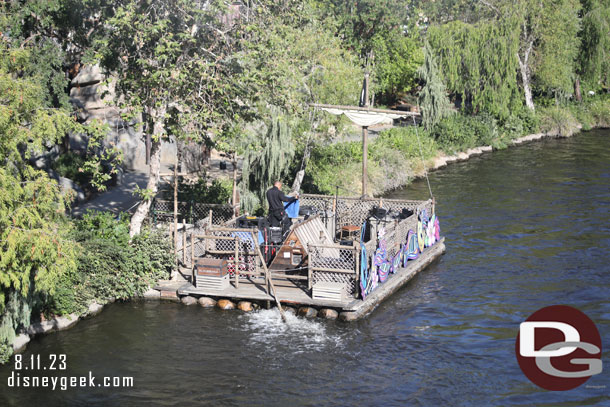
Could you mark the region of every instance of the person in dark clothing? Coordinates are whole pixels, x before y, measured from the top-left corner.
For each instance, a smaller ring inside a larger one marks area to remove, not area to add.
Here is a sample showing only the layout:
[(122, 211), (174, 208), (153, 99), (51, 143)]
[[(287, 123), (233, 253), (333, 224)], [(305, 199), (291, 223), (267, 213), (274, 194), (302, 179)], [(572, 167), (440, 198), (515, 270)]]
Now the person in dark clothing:
[(266, 193), (267, 200), (269, 204), (269, 219), (272, 227), (278, 227), (282, 225), (282, 222), (286, 214), (284, 208), (283, 202), (292, 202), (298, 200), (298, 195), (295, 197), (290, 197), (285, 195), (281, 190), (282, 185), (281, 181), (275, 181), (273, 187), (269, 189)]

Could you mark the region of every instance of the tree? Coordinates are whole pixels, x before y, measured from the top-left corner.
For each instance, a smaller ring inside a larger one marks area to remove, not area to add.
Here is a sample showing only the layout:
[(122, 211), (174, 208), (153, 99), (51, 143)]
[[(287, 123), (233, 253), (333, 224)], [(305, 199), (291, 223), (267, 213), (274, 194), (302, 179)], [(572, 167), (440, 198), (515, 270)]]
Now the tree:
[(40, 298), (53, 292), (56, 281), (75, 268), (75, 245), (66, 237), (67, 229), (64, 218), (67, 200), (62, 194), (56, 182), (50, 179), (46, 173), (34, 170), (27, 161), (31, 155), (44, 149), (46, 145), (59, 143), (67, 131), (77, 129), (78, 125), (67, 109), (46, 107), (50, 90), (41, 84), (43, 76), (34, 75), (24, 68), (32, 63), (28, 47), (14, 46), (20, 39), (1, 34), (0, 40), (0, 254), (0, 345), (12, 342), (17, 328), (29, 325), (32, 307)]
[(500, 118), (507, 118), (518, 103), (518, 95), (516, 78), (517, 66), (516, 56), (518, 41), (512, 26), (502, 21), (483, 21), (472, 24), (456, 21), (439, 26), (433, 26), (428, 29), (428, 39), (433, 50), (439, 57), (439, 66), (448, 89), (457, 98), (463, 110), (469, 110), (475, 113), (486, 111)]
[(600, 86), (610, 90), (610, 0), (583, 0), (582, 21), (582, 29), (581, 34), (582, 42), (580, 54), (580, 71), (585, 79), (590, 82), (593, 88)]
[(138, 234), (158, 188), (160, 169), (160, 146), (163, 139), (175, 138), (198, 142), (209, 131), (220, 128), (226, 111), (232, 109), (235, 103), (228, 95), (228, 88), (231, 84), (230, 75), (223, 75), (229, 68), (230, 61), (226, 59), (230, 43), (229, 32), (232, 27), (221, 24), (219, 20), (225, 10), (219, 2), (182, 0), (167, 0), (149, 1), (124, 0), (115, 2), (113, 14), (106, 19), (103, 29), (97, 34), (95, 42), (97, 57), (103, 66), (117, 77), (117, 94), (124, 110), (133, 115), (143, 113), (144, 130), (151, 138), (149, 179), (145, 190), (139, 191), (143, 198), (131, 219), (130, 228), (131, 236)]
[(289, 124), (284, 116), (277, 109), (273, 109), (270, 123), (257, 129), (251, 138), (252, 142), (246, 152), (244, 159), (241, 189), (242, 193), (242, 207), (247, 211), (252, 211), (259, 207), (266, 207), (265, 191), (272, 185), (274, 181), (283, 178), (292, 164), (295, 148), (291, 135)]
[(498, 0), (483, 2), (494, 12), (496, 20), (505, 22), (512, 26), (519, 37), (519, 46), (515, 55), (518, 62), (526, 107), (535, 110), (532, 93), (532, 86), (536, 85), (542, 92), (560, 92), (569, 93), (572, 86), (572, 78), (578, 53), (579, 41), (578, 35), (580, 3), (576, 0), (522, 0), (516, 1)]
[(422, 110), (423, 115), (422, 120), (425, 127), (428, 130), (435, 126), (439, 121), (453, 113), (451, 104), (447, 96), (446, 89), (439, 72), (436, 61), (429, 44), (426, 43), (424, 49), (424, 64), (419, 68), (418, 73), (420, 77), (425, 83), (420, 93), (418, 102)]

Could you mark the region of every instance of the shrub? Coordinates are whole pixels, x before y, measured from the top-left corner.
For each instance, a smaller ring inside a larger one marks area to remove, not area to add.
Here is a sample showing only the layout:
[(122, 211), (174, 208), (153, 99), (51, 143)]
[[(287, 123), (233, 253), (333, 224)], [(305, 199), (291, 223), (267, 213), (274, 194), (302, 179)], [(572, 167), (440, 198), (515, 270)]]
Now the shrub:
[(84, 214), (82, 219), (75, 222), (77, 232), (75, 236), (77, 241), (83, 241), (89, 239), (98, 238), (124, 245), (128, 244), (129, 240), (129, 217), (127, 213), (122, 213), (117, 216), (111, 212), (101, 212), (89, 210)]
[(540, 109), (541, 121), (542, 125), (541, 127), (544, 132), (557, 135), (564, 137), (568, 137), (578, 130), (578, 124), (576, 120), (572, 115), (569, 109), (558, 106), (554, 106), (546, 109)]
[(8, 362), (9, 359), (13, 352), (12, 346), (8, 342), (4, 341), (0, 343), (0, 365), (4, 364), (4, 363)]
[[(385, 145), (400, 152), (404, 158), (411, 160), (416, 159), (420, 161), (422, 152), (425, 160), (432, 158), (436, 155), (438, 148), (435, 141), (431, 136), (430, 133), (421, 127), (416, 129), (414, 126), (408, 126), (404, 127), (396, 127), (383, 131), (372, 144), (374, 150), (378, 145)], [(421, 154), (420, 152), (420, 143), (421, 144)]]
[(91, 180), (91, 176), (82, 169), (85, 163), (85, 158), (78, 154), (73, 152), (68, 152), (61, 155), (52, 163), (52, 167), (60, 176), (71, 179), (81, 186), (86, 186)]
[(471, 127), (469, 117), (459, 114), (455, 114), (443, 120), (436, 125), (432, 131), (432, 135), (442, 150), (448, 153), (452, 153), (470, 148), (475, 146), (477, 141), (477, 137), (472, 126)]
[(523, 122), (519, 116), (515, 115), (510, 115), (504, 122), (502, 126), (502, 133), (510, 139), (521, 137), (525, 131)]
[(591, 103), (589, 108), (591, 115), (593, 118), (596, 126), (601, 127), (610, 127), (610, 98), (606, 98), (597, 100)]
[(585, 104), (574, 104), (570, 106), (570, 110), (572, 114), (575, 118), (582, 126), (582, 130), (589, 130), (596, 126), (596, 121), (590, 110), (589, 106)]
[[(178, 200), (181, 202), (201, 202), (217, 204), (223, 204), (229, 202), (232, 197), (232, 192), (233, 184), (232, 179), (215, 179), (208, 185), (207, 177), (204, 176), (199, 178), (195, 183), (186, 183), (182, 177), (179, 178), (179, 183)], [(164, 199), (173, 200), (173, 187), (164, 190), (163, 195)]]
[(126, 299), (142, 295), (149, 286), (161, 278), (168, 277), (175, 261), (173, 255), (169, 238), (160, 231), (145, 229), (130, 242), (128, 231), (128, 218), (123, 215), (117, 217), (107, 212), (88, 212), (81, 221), (77, 221), (74, 236), (80, 246), (77, 269), (65, 275), (58, 281), (53, 294), (46, 299), (45, 314), (62, 315), (72, 313), (83, 314), (91, 302), (105, 303), (112, 299)]

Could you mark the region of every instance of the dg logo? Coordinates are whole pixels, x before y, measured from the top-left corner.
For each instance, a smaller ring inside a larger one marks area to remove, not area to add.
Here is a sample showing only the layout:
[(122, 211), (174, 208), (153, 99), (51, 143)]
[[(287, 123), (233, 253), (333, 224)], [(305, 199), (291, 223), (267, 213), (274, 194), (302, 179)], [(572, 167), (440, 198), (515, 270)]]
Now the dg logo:
[(600, 334), (593, 321), (580, 311), (572, 307), (561, 305), (556, 305), (543, 308), (537, 311), (521, 324), (515, 347), (517, 359), (520, 367), (524, 374), (535, 384), (547, 390), (561, 391), (575, 388), (583, 384), (592, 376), (602, 372), (602, 346)]

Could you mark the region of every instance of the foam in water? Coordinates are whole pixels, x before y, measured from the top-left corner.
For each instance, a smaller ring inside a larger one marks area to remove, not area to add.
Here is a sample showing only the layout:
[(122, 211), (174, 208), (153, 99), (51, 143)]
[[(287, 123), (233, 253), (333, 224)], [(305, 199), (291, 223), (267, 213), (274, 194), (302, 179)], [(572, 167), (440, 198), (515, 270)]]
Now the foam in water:
[(250, 340), (253, 344), (263, 344), (267, 346), (272, 344), (283, 345), (290, 345), (291, 349), (296, 353), (300, 353), (308, 350), (318, 350), (328, 346), (335, 347), (341, 346), (342, 341), (339, 335), (333, 334), (329, 334), (325, 325), (320, 322), (298, 317), (286, 312), (286, 322), (283, 322), (277, 309), (276, 308), (242, 315), (246, 322), (245, 330), (249, 332)]

